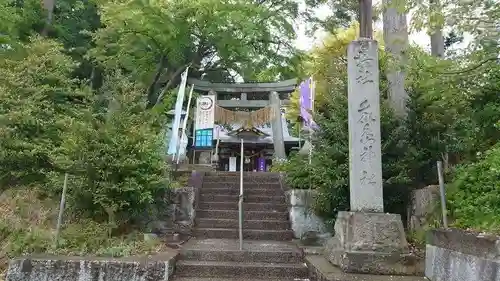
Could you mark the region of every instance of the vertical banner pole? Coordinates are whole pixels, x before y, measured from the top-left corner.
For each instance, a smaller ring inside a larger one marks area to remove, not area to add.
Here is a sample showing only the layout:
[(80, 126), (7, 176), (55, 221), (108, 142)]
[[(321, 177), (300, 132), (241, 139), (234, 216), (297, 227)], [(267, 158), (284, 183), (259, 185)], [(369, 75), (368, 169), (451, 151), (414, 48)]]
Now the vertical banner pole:
[(244, 250), (243, 249), (243, 229), (242, 231), (243, 225), (243, 171), (244, 159), (243, 161), (244, 155), (244, 142), (242, 138), (241, 140), (241, 144), (240, 171), (240, 185), (239, 206), (239, 237), (240, 251)]
[(177, 157), (176, 164), (178, 165), (179, 163), (181, 154), (180, 149), (181, 143), (183, 143), (185, 141), (184, 136), (186, 132), (187, 123), (189, 116), (190, 109), (192, 97), (194, 89), (194, 83), (191, 87), (189, 95), (188, 100), (185, 117), (183, 121), (182, 129), (181, 130), (181, 137), (177, 147)]

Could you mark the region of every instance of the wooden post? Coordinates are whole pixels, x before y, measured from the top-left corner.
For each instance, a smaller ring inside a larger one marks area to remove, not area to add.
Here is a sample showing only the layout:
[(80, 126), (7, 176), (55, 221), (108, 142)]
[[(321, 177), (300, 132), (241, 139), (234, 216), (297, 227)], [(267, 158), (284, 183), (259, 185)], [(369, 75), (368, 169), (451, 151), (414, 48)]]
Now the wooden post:
[(437, 161), (437, 166), (438, 176), (440, 191), (440, 198), (441, 200), (442, 214), (443, 225), (447, 230), (448, 226), (447, 213), (446, 202), (446, 198), (444, 182), (444, 175), (443, 170), (442, 161)]
[(61, 226), (62, 224), (63, 214), (65, 206), (66, 195), (67, 189), (68, 173), (65, 173), (64, 181), (63, 185), (63, 189), (60, 202), (58, 217), (54, 242), (55, 248), (57, 248), (58, 247), (59, 237)]
[(372, 16), (372, 0), (359, 0), (360, 29), (360, 35), (359, 33), (360, 38), (367, 38), (372, 39), (373, 37)]

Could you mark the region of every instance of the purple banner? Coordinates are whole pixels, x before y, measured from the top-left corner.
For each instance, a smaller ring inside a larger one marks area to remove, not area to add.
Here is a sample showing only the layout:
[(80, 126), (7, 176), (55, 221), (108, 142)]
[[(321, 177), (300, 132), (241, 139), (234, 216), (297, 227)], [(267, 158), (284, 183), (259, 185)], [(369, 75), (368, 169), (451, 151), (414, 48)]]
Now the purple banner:
[(257, 159), (258, 167), (258, 171), (265, 172), (266, 170), (266, 163), (265, 158), (261, 158), (263, 157)]
[(307, 126), (309, 125), (312, 118), (310, 111), (312, 110), (312, 79), (310, 78), (300, 84), (299, 87), (300, 98), (299, 102), (300, 110), (300, 115), (304, 121), (304, 125)]

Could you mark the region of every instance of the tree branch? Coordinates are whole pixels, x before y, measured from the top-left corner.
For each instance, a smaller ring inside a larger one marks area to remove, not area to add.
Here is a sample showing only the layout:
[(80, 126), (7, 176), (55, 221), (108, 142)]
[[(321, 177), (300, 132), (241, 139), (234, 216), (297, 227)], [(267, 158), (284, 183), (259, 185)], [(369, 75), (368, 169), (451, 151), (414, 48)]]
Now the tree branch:
[(158, 97), (155, 104), (152, 105), (148, 105), (151, 107), (160, 103), (164, 97), (167, 91), (172, 87), (174, 79), (184, 71), (191, 63), (189, 63), (177, 69), (170, 77), (170, 78), (165, 86), (163, 90)]
[(473, 71), (479, 68), (485, 64), (492, 61), (497, 61), (500, 59), (497, 57), (492, 57), (482, 61), (478, 64), (474, 66), (461, 70), (449, 72), (443, 72), (435, 71), (433, 72), (439, 74), (450, 75), (461, 74)]
[(156, 70), (155, 75), (147, 90), (147, 95), (148, 103), (152, 103), (155, 102), (154, 96), (156, 91), (156, 86), (160, 77), (164, 70), (167, 59), (165, 55), (161, 55), (160, 61)]

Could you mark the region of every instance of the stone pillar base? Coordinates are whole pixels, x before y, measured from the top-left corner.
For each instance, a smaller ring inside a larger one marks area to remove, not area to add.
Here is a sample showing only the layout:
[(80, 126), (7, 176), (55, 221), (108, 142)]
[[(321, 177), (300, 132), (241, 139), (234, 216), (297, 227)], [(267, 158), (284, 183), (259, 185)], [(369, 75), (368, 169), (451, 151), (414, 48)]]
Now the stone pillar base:
[(416, 275), (421, 274), (422, 270), (421, 266), (422, 262), (416, 257), (409, 254), (408, 244), (406, 240), (404, 229), (400, 215), (395, 214), (375, 213), (347, 212), (339, 212), (335, 225), (335, 236), (328, 240), (325, 247), (325, 256), (331, 263), (340, 267), (344, 272), (389, 275)]

